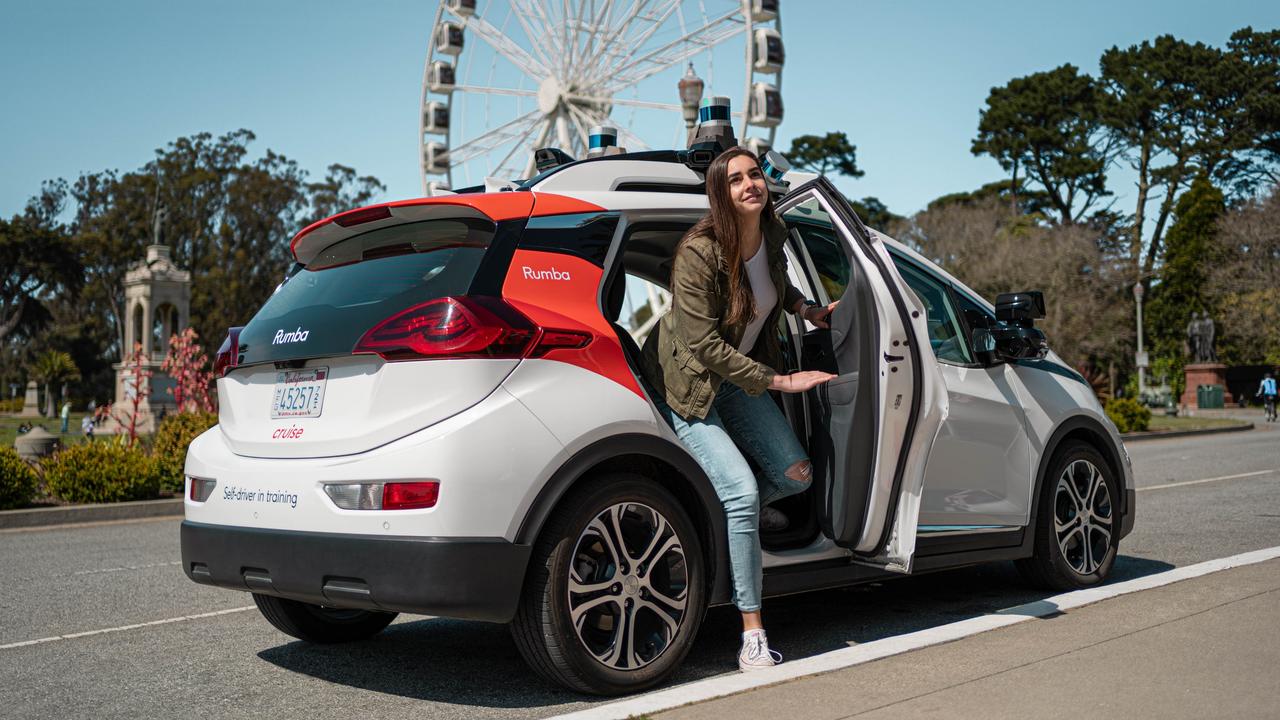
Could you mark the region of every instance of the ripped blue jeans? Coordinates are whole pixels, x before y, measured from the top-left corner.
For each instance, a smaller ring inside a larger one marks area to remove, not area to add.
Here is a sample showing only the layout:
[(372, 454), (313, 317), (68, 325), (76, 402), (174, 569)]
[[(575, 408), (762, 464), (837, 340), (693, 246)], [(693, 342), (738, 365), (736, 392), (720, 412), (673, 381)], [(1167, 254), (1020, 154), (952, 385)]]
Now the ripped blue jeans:
[[(786, 477), (786, 469), (808, 457), (786, 419), (767, 392), (753, 397), (731, 382), (724, 382), (717, 392), (712, 408), (704, 420), (683, 418), (666, 404), (659, 393), (650, 393), (659, 411), (708, 476), (725, 510), (728, 534), (728, 546), (734, 592), (733, 603), (743, 612), (757, 611), (761, 608), (762, 559), (759, 535), (759, 510), (763, 505), (807, 489), (810, 483)], [(739, 447), (750, 455), (760, 469), (759, 477), (753, 472)]]

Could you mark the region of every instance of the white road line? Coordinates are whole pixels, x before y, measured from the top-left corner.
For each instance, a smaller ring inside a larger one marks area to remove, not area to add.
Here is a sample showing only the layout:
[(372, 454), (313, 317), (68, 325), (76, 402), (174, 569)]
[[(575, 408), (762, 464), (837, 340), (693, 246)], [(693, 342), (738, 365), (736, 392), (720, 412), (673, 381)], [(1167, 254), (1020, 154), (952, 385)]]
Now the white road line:
[(255, 606), (241, 607), (193, 615), (182, 616), (122, 626), (47, 637), (0, 645), (0, 650), (3, 650), (104, 634), (144, 628), (154, 626), (214, 617), (247, 611), (257, 608)]
[(158, 567), (179, 566), (183, 563), (180, 561), (170, 561), (168, 562), (163, 562), (146, 564), (88, 570), (77, 571), (72, 574), (77, 576), (133, 570), (147, 569)]
[(1196, 485), (1221, 481), (1260, 476), (1280, 471), (1280, 469), (1270, 469), (1264, 470), (1218, 477), (1140, 487), (1135, 490), (1138, 492)]
[(831, 651), (748, 673), (733, 673), (656, 691), (624, 700), (554, 717), (548, 720), (622, 720), (631, 716), (653, 713), (815, 674), (846, 668), (929, 646), (944, 643), (1127, 594), (1150, 589), (1228, 569), (1280, 558), (1280, 546), (1195, 564), (1123, 582), (1066, 593), (962, 621)]

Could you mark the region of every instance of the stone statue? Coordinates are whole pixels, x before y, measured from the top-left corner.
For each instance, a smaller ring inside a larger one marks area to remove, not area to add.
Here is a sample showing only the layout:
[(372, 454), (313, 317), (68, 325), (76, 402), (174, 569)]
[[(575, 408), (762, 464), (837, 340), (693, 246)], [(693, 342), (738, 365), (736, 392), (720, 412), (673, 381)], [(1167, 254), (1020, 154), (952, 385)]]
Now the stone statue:
[(1193, 363), (1214, 363), (1218, 361), (1214, 347), (1216, 332), (1215, 324), (1207, 312), (1193, 313), (1187, 328), (1187, 336), (1188, 350)]
[(159, 203), (153, 215), (153, 239), (152, 244), (159, 245), (163, 244), (162, 236), (164, 223), (167, 218), (168, 211), (166, 205)]
[(1187, 325), (1186, 332), (1187, 353), (1190, 357), (1192, 363), (1198, 362), (1200, 354), (1200, 325), (1197, 313), (1193, 312)]
[(1214, 363), (1218, 362), (1215, 347), (1216, 328), (1214, 322), (1207, 311), (1202, 312), (1201, 329), (1201, 351), (1203, 355), (1201, 362)]

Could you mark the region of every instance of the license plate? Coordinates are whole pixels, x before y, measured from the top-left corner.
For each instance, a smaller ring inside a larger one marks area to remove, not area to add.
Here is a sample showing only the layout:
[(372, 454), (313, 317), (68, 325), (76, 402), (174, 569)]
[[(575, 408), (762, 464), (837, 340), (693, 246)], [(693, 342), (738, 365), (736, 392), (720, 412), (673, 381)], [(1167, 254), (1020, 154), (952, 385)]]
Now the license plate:
[(328, 370), (325, 366), (302, 370), (278, 372), (277, 374), (271, 412), (271, 419), (283, 418), (317, 417), (321, 415)]

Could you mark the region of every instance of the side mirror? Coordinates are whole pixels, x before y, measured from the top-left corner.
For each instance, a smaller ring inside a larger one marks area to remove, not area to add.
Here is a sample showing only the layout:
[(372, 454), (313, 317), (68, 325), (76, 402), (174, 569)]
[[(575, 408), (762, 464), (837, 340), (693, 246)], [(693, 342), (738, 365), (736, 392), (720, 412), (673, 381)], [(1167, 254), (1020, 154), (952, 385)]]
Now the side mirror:
[(1046, 314), (1044, 297), (1041, 291), (1025, 291), (1013, 293), (1003, 293), (997, 296), (995, 306), (997, 320), (1013, 323), (1022, 327), (1031, 327), (1034, 320), (1044, 318)]
[(1029, 325), (1030, 321), (1025, 325), (1002, 323), (992, 331), (996, 347), (995, 352), (1001, 359), (1011, 360), (1028, 359), (1037, 359), (1045, 357), (1048, 351), (1047, 341), (1042, 331)]
[(977, 362), (985, 368), (1002, 362), (997, 349), (997, 343), (993, 331), (989, 328), (982, 327), (973, 329), (971, 338)]

